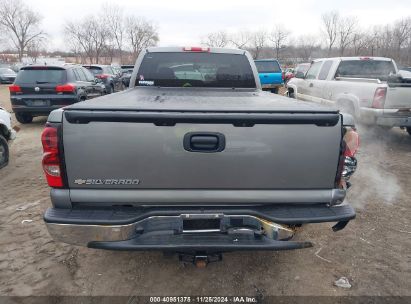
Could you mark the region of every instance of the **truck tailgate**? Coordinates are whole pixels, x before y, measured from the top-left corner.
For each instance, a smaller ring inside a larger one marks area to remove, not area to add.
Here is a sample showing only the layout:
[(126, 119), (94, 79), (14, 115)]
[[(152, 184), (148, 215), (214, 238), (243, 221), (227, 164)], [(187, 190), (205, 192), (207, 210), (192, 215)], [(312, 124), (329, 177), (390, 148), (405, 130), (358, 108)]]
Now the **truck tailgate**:
[(384, 108), (389, 109), (410, 109), (411, 107), (411, 96), (410, 98), (411, 90), (411, 84), (402, 84), (404, 85), (399, 84), (395, 86), (388, 87), (386, 100), (384, 106)]
[(259, 75), (260, 81), (262, 85), (269, 84), (280, 84), (283, 82), (282, 77), (282, 73), (280, 72), (278, 73), (260, 73)]
[[(99, 111), (71, 110), (65, 112), (63, 123), (64, 152), (69, 186), (71, 191), (88, 189), (103, 190), (147, 190), (151, 196), (150, 201), (154, 200), (157, 194), (160, 201), (165, 192), (151, 190), (173, 190), (182, 192), (186, 191), (215, 190), (222, 192), (236, 190), (314, 190), (333, 189), (339, 160), (341, 136), (341, 119), (338, 113), (297, 114), (285, 113), (189, 113), (174, 112), (166, 113), (135, 111)], [(189, 151), (185, 141), (193, 135), (200, 135), (199, 148), (202, 144), (203, 135), (212, 137), (216, 134), (224, 139), (224, 147), (219, 151)], [(199, 194), (197, 200), (205, 201)], [(287, 202), (287, 192), (283, 196)], [(223, 202), (224, 195), (220, 195)]]

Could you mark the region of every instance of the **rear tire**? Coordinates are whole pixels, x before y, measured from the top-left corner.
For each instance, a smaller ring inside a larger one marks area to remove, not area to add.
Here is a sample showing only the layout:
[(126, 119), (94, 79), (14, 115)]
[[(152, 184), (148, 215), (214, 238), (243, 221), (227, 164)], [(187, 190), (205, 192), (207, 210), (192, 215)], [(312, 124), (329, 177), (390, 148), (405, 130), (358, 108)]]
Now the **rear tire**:
[(33, 120), (33, 116), (29, 114), (25, 113), (15, 113), (15, 116), (18, 122), (22, 124), (27, 124), (32, 122)]
[(3, 137), (5, 136), (0, 135), (0, 169), (4, 167), (8, 164), (9, 160), (9, 150), (7, 140)]
[(294, 91), (287, 91), (287, 96), (290, 98), (295, 99), (295, 95)]
[(411, 127), (407, 127), (406, 129), (409, 135), (411, 136)]
[(111, 94), (114, 93), (114, 86), (111, 84), (108, 89), (107, 92), (107, 94)]

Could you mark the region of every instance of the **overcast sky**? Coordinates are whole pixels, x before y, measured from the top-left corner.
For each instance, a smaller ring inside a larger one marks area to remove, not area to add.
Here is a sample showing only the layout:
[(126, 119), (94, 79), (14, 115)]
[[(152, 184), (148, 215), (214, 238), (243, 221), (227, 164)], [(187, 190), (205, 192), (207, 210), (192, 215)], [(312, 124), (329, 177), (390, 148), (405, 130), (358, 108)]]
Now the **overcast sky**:
[(65, 42), (62, 31), (65, 20), (75, 20), (98, 11), (103, 3), (111, 3), (124, 7), (126, 13), (142, 16), (156, 23), (159, 29), (161, 46), (184, 45), (198, 45), (202, 36), (209, 32), (220, 30), (231, 32), (244, 29), (249, 30), (270, 29), (277, 23), (282, 23), (296, 36), (303, 34), (315, 34), (319, 32), (321, 14), (331, 10), (337, 10), (343, 15), (354, 15), (358, 17), (360, 24), (366, 27), (373, 25), (390, 23), (402, 17), (411, 16), (411, 0), (345, 0), (341, 1), (331, 0), (256, 0), (252, 1), (234, 0), (118, 0), (71, 0), (67, 1), (55, 0), (25, 0), (33, 9), (40, 12), (44, 18), (43, 24), (51, 39), (50, 49), (65, 49)]

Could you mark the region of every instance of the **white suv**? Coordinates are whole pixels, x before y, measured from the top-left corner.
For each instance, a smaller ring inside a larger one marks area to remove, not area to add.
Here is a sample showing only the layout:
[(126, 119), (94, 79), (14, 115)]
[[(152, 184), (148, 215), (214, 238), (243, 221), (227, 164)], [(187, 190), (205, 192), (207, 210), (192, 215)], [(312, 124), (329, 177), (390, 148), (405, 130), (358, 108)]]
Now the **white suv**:
[(8, 164), (9, 156), (9, 154), (8, 141), (13, 140), (16, 136), (16, 132), (12, 129), (11, 124), (11, 115), (4, 109), (0, 107), (0, 169), (4, 167)]

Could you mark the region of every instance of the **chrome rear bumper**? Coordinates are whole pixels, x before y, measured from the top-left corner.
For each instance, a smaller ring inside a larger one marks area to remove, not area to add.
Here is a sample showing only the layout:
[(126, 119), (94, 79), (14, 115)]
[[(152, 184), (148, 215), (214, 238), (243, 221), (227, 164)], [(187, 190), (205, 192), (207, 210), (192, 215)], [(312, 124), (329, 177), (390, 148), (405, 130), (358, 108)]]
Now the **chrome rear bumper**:
[[(130, 240), (139, 237), (144, 234), (162, 231), (172, 231), (176, 234), (185, 234), (236, 233), (236, 232), (243, 233), (247, 231), (251, 233), (261, 234), (272, 240), (278, 241), (289, 240), (294, 236), (295, 230), (291, 226), (279, 224), (254, 216), (250, 216), (213, 214), (183, 214), (179, 216), (153, 216), (137, 222), (125, 225), (88, 225), (70, 224), (46, 223), (47, 229), (54, 240), (70, 244), (82, 246), (87, 246), (91, 243), (98, 242), (117, 242)], [(198, 229), (184, 230), (183, 221), (194, 218), (203, 219), (209, 219), (216, 218), (220, 219), (221, 224), (218, 229)], [(242, 226), (236, 227), (229, 223), (235, 223), (236, 220), (241, 222)]]
[(355, 210), (348, 204), (332, 206), (324, 204), (308, 205), (280, 205), (275, 204), (255, 206), (210, 206), (124, 207), (100, 208), (88, 207), (68, 209), (58, 208), (49, 208), (44, 215), (44, 220), (51, 235), (55, 240), (71, 244), (109, 250), (157, 250), (179, 252), (204, 250), (218, 252), (244, 250), (286, 250), (304, 248), (311, 246), (310, 242), (295, 242), (287, 241), (294, 236), (295, 227), (309, 223), (338, 222), (332, 229), (338, 231), (344, 228), (350, 220), (355, 219)]
[(381, 126), (392, 127), (411, 127), (411, 111), (402, 111), (399, 109), (382, 109), (364, 108), (360, 108), (360, 114), (361, 122), (368, 124), (372, 124)]

